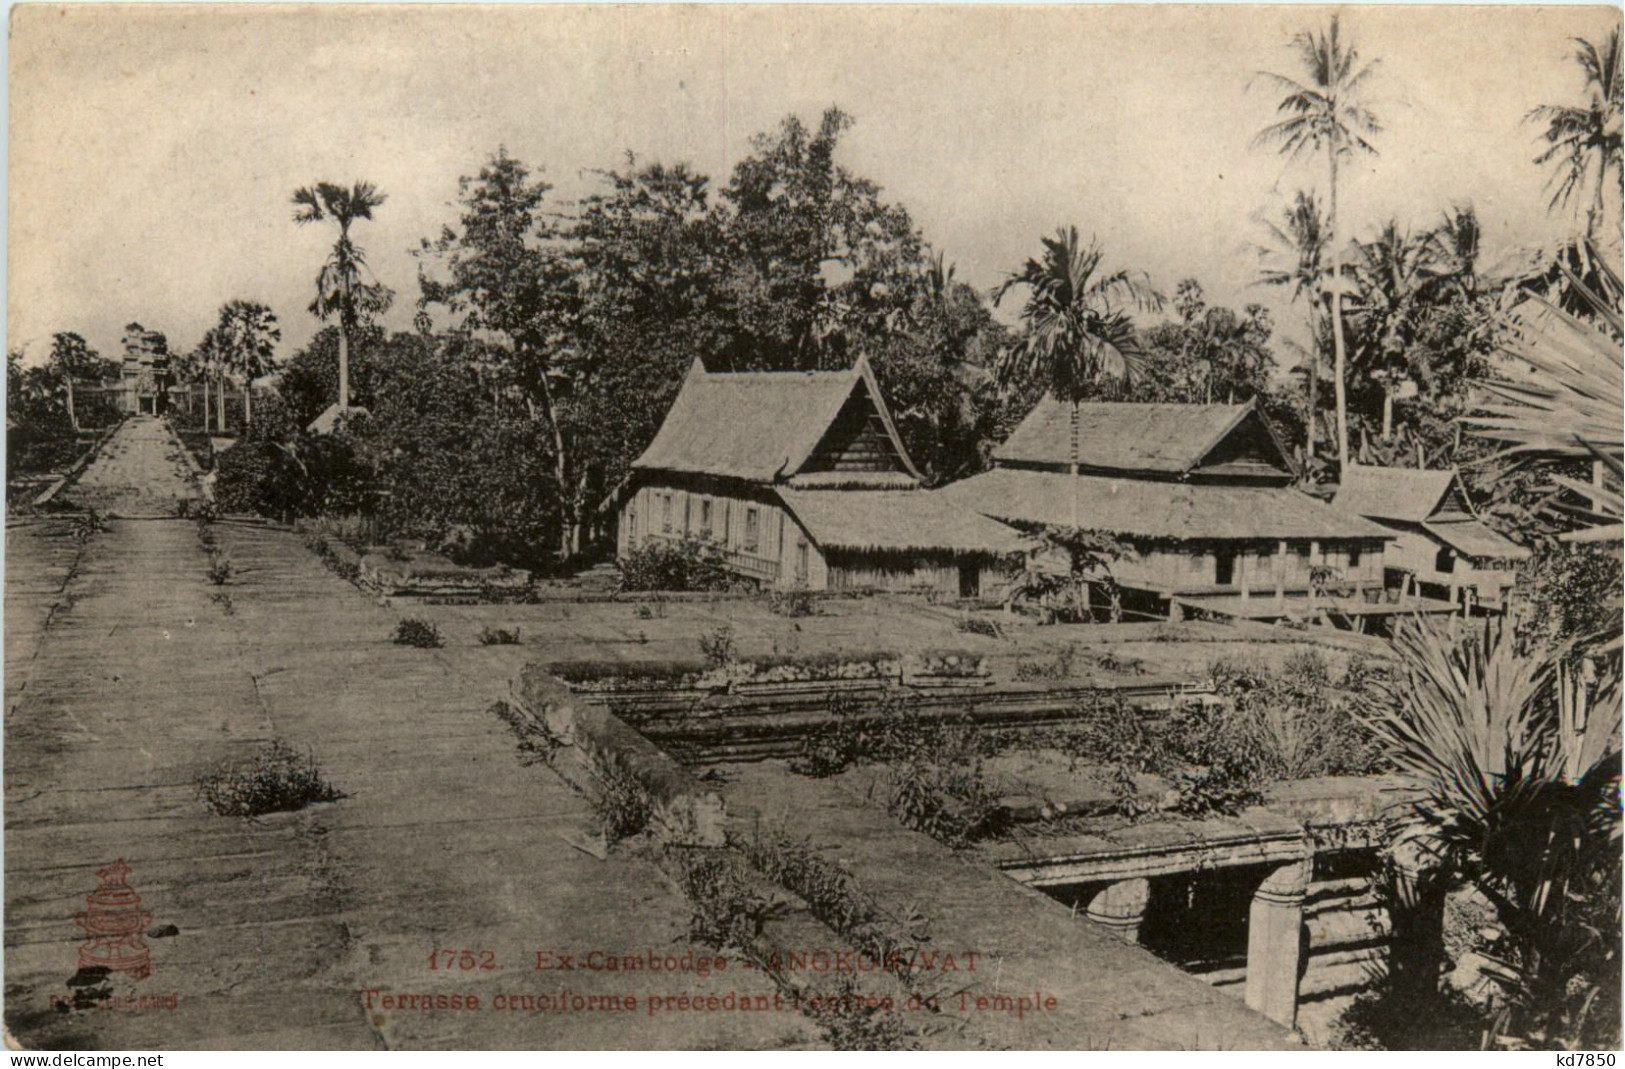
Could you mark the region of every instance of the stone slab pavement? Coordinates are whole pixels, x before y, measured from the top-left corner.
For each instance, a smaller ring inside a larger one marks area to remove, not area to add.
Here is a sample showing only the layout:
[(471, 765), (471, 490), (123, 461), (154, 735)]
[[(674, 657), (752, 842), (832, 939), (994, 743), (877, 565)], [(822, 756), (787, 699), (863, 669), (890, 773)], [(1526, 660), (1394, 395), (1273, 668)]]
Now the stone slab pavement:
[[(530, 650), (417, 650), (388, 641), (398, 617), (332, 574), (287, 531), (219, 522), (215, 531), (236, 575), (224, 588), (207, 581), (207, 557), (190, 520), (119, 519), (81, 544), (61, 538), (61, 520), (13, 532), (8, 540), (5, 757), (5, 1023), (15, 1041), (34, 1049), (286, 1048), (775, 1048), (817, 1045), (813, 1028), (795, 1012), (647, 1014), (641, 999), (637, 1010), (494, 1012), (496, 995), (770, 994), (762, 975), (535, 970), (536, 952), (659, 956), (686, 952), (687, 907), (653, 862), (628, 849), (601, 861), (565, 843), (594, 820), (585, 803), (547, 768), (521, 766), (508, 730), (488, 711)], [(65, 1008), (85, 934), (74, 922), (103, 867), (120, 857), (151, 921), (152, 976), (136, 982), (114, 973), (115, 997), (173, 996), (173, 1009)], [(251, 821), (213, 815), (195, 796), (198, 773), (250, 753), (274, 737), (312, 754), (344, 799)], [(170, 461), (173, 438), (151, 421), (129, 421), (74, 489), (124, 515), (160, 516), (190, 485)], [(479, 1011), (383, 1008), (383, 993), (478, 996)], [(467, 949), (494, 969), (430, 969), (436, 951)]]

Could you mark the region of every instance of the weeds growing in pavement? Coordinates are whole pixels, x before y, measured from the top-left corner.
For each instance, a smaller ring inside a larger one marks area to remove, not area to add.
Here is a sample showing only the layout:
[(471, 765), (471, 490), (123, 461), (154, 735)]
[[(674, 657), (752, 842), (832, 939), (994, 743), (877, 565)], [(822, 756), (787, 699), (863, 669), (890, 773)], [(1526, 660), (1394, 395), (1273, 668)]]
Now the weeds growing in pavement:
[(342, 793), (324, 779), (312, 754), (297, 751), (278, 738), (266, 744), (248, 758), (227, 762), (199, 776), (195, 782), (198, 797), (214, 813), (225, 816), (253, 817), (276, 812), (296, 811), (313, 803), (333, 801), (343, 797)]
[(395, 644), (423, 648), (441, 648), (444, 644), (443, 637), (434, 623), (420, 618), (408, 617), (399, 621), (391, 639)]

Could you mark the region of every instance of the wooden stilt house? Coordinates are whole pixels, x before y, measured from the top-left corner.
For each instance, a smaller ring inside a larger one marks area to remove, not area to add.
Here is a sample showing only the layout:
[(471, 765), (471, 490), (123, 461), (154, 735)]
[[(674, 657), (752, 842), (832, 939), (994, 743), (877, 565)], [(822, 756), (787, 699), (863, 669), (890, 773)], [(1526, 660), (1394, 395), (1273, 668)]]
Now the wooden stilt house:
[(1254, 405), (1090, 403), (1077, 410), (1078, 476), (1071, 475), (1072, 406), (1046, 397), (994, 453), (995, 469), (944, 488), (941, 492), (966, 507), (1020, 527), (1076, 526), (1113, 535), (1129, 552), (1111, 566), (1116, 583), (1144, 603), (1143, 611), (1179, 613), (1189, 608), (1207, 608), (1228, 615), (1270, 619), (1303, 610), (1310, 593), (1338, 592), (1349, 606), (1381, 597), (1384, 547), (1394, 534), (1367, 520), (1333, 508), (1291, 487), (1295, 476), (1284, 448)]
[(844, 372), (711, 373), (696, 359), (652, 444), (632, 465), (632, 474), (619, 499), (617, 549), (622, 555), (649, 540), (697, 538), (715, 550), (729, 570), (769, 587), (826, 590), (927, 590), (958, 597), (990, 597), (1005, 578), (1005, 559), (1020, 549), (1020, 535), (1010, 528), (922, 487), (920, 475), (907, 455), (866, 361)]
[(1456, 471), (1406, 469), (1353, 465), (1344, 473), (1333, 504), (1344, 511), (1364, 517), (1391, 531), (1395, 538), (1384, 560), (1391, 581), (1426, 596), (1497, 610), (1504, 607), (1505, 595), (1516, 580), (1516, 565), (1532, 553), (1487, 527), (1476, 513)]

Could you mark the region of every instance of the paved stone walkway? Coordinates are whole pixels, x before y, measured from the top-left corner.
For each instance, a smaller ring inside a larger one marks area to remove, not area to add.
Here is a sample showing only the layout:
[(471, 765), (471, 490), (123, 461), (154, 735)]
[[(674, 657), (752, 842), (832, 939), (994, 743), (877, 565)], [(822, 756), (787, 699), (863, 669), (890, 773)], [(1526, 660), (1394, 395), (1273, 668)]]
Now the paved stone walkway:
[[(508, 731), (486, 710), (516, 673), (523, 648), (407, 649), (388, 642), (397, 616), (339, 580), (286, 531), (220, 522), (215, 531), (237, 574), (223, 589), (206, 581), (207, 557), (189, 520), (118, 519), (80, 546), (58, 519), (7, 532), (5, 998), (7, 1030), (29, 1048), (766, 1048), (809, 1044), (812, 1030), (796, 1013), (492, 1012), (496, 994), (767, 993), (761, 974), (686, 975), (535, 971), (537, 950), (576, 955), (686, 952), (687, 907), (653, 864), (628, 851), (601, 862), (562, 841), (592, 821), (583, 802), (545, 767), (521, 767)], [(155, 970), (148, 980), (113, 984), (117, 995), (175, 995), (174, 1009), (60, 1011), (84, 935), (74, 922), (102, 867), (122, 856), (155, 931), (174, 924), (177, 934), (148, 937)], [(211, 815), (194, 796), (196, 774), (274, 738), (312, 753), (345, 799), (247, 822)], [(160, 515), (190, 488), (161, 423), (129, 421), (73, 489), (122, 515)], [(387, 1010), (367, 992), (478, 995), (479, 1012)], [(437, 949), (490, 951), (498, 969), (463, 972), (428, 968)]]

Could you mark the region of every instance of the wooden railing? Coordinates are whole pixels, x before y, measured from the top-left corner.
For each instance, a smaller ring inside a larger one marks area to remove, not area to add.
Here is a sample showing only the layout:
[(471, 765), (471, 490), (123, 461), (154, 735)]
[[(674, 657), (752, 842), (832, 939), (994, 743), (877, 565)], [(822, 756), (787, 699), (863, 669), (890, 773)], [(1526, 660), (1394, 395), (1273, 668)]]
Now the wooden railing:
[(724, 563), (732, 569), (746, 575), (765, 580), (777, 580), (781, 571), (781, 562), (752, 553), (726, 549), (721, 552)]

